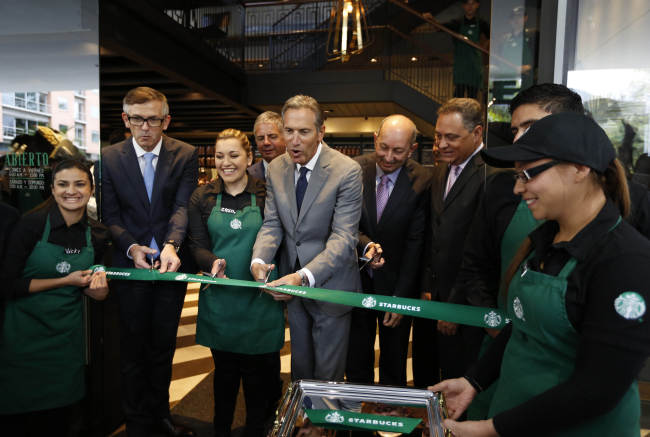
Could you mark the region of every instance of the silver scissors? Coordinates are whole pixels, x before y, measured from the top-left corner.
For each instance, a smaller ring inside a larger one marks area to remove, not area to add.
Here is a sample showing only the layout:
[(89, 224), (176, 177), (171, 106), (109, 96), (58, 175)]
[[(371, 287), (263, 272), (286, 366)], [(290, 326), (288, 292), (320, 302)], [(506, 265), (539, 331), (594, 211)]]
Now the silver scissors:
[[(213, 274), (208, 272), (202, 271), (201, 273), (206, 276), (208, 276), (212, 279), (214, 279), (216, 277), (216, 273)], [(200, 290), (201, 291), (203, 291), (213, 284), (206, 283)], [(219, 260), (217, 262), (217, 271), (219, 271), (221, 267), (222, 262), (223, 261)]]
[[(264, 279), (264, 284), (266, 284), (267, 283), (271, 273), (272, 269), (269, 269), (266, 274), (266, 275)], [(260, 291), (258, 295), (258, 297), (262, 295), (263, 291), (263, 287), (260, 287)]]
[(360, 266), (359, 270), (360, 272), (364, 268), (371, 262), (373, 258), (368, 258), (364, 256), (360, 257), (359, 256), (359, 261), (361, 261), (364, 263)]

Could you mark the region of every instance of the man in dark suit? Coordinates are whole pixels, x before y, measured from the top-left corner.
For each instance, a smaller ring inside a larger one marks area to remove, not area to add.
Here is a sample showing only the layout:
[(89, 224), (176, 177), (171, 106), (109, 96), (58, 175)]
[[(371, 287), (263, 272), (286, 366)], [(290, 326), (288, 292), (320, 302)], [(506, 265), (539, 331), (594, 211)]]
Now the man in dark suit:
[[(475, 99), (456, 98), (449, 101), (439, 108), (435, 134), (435, 146), (439, 152), (440, 165), (434, 168), (431, 188), (430, 215), (425, 241), (425, 253), (426, 261), (422, 286), (425, 294), (429, 293), (434, 301), (449, 302), (450, 293), (462, 261), (464, 244), (478, 204), (486, 174), (486, 166), (478, 153), (483, 146), (483, 114), (479, 103)], [(437, 333), (429, 321), (417, 318), (414, 323), (413, 366), (416, 386), (424, 386), (437, 381), (440, 376), (444, 379), (461, 376), (478, 353), (482, 336), (482, 329), (466, 326), (458, 326), (442, 321), (437, 321)], [(435, 373), (435, 359), (437, 358), (440, 374)], [(427, 353), (438, 350), (437, 357), (432, 357)]]
[(257, 148), (263, 158), (251, 166), (247, 170), (250, 175), (258, 179), (265, 181), (269, 163), (278, 156), (286, 152), (286, 144), (283, 133), (283, 126), (281, 114), (271, 111), (266, 111), (259, 115), (254, 124), (254, 136)]
[[(102, 149), (102, 220), (109, 227), (115, 244), (114, 263), (118, 267), (159, 268), (160, 272), (175, 271), (191, 257), (184, 257), (184, 242), (188, 220), (187, 211), (189, 198), (197, 183), (198, 173), (197, 151), (193, 146), (162, 135), (170, 123), (169, 109), (165, 95), (151, 88), (139, 87), (128, 92), (123, 101), (123, 121), (132, 134), (130, 139)], [(126, 418), (126, 427), (128, 436), (148, 436), (156, 429), (172, 436), (191, 436), (193, 432), (172, 422), (169, 411), (168, 395), (177, 329), (187, 285), (183, 283), (132, 281), (117, 281), (112, 283), (119, 301), (121, 325), (121, 367), (123, 382), (123, 406)]]
[[(417, 148), (416, 138), (417, 132), (415, 124), (403, 115), (391, 115), (383, 120), (374, 136), (375, 153), (361, 156), (356, 159), (361, 166), (363, 174), (363, 203), (361, 220), (359, 226), (359, 252), (369, 259), (373, 259), (361, 272), (363, 292), (400, 297), (418, 298), (417, 279), (420, 270), (422, 246), (425, 228), (426, 206), (430, 174), (425, 168), (409, 158)], [(348, 381), (358, 383), (374, 383), (374, 348), (376, 333), (379, 325), (380, 354), (379, 361), (379, 384), (406, 386), (406, 366), (411, 319), (395, 313), (384, 313), (366, 309), (356, 308), (352, 312), (352, 317), (346, 371)]]
[[(326, 145), (323, 141), (325, 129), (322, 111), (316, 100), (308, 96), (298, 95), (287, 100), (282, 111), (287, 149), (287, 153), (271, 162), (267, 176), (267, 191), (264, 222), (257, 236), (252, 255), (251, 272), (256, 279), (263, 281), (271, 267), (270, 261), (277, 256), (280, 278), (268, 284), (273, 287), (285, 284), (351, 291), (360, 291), (360, 282), (356, 251), (359, 219), (361, 215), (362, 187), (361, 169), (355, 161)], [(268, 291), (278, 300), (287, 300), (292, 352), (291, 364), (292, 378), (297, 379), (343, 380), (347, 354), (351, 307), (338, 304), (312, 300)]]

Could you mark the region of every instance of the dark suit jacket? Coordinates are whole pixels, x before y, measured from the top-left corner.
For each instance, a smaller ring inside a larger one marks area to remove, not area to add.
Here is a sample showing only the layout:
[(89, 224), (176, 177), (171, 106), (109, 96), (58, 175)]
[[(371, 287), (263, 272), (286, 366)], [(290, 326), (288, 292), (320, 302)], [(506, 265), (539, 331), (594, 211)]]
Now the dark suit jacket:
[(434, 300), (447, 302), (462, 261), (465, 241), (467, 236), (482, 194), (487, 168), (478, 152), (467, 164), (452, 187), (447, 197), (443, 200), (449, 166), (442, 164), (434, 168), (431, 191), (430, 208), (430, 218), (427, 229), (425, 241), (425, 254), (427, 258), (422, 285), (424, 291), (430, 291)]
[[(101, 152), (102, 182), (102, 222), (109, 227), (116, 248), (113, 259), (116, 266), (125, 267), (132, 267), (134, 262), (126, 257), (127, 248), (132, 244), (149, 245), (153, 235), (161, 250), (165, 241), (170, 240), (184, 242), (188, 223), (188, 205), (190, 196), (197, 184), (198, 176), (198, 164), (197, 149), (190, 145), (163, 135), (162, 145), (156, 168), (151, 203), (148, 198), (142, 175), (131, 139), (103, 148)], [(183, 267), (189, 267), (191, 258), (182, 251), (179, 255)]]
[(252, 176), (263, 181), (265, 181), (265, 176), (263, 164), (263, 160), (261, 158), (258, 162), (248, 167), (247, 172)]
[(419, 294), (418, 282), (425, 229), (429, 188), (431, 176), (430, 172), (415, 161), (409, 159), (400, 171), (379, 223), (376, 218), (376, 157), (374, 153), (355, 158), (361, 166), (363, 174), (363, 203), (362, 214), (359, 226), (359, 242), (358, 251), (361, 255), (368, 242), (375, 242), (381, 244), (384, 254), (385, 263), (382, 268), (374, 270), (371, 278), (366, 267), (362, 272), (362, 282), (365, 291), (385, 295), (417, 298)]

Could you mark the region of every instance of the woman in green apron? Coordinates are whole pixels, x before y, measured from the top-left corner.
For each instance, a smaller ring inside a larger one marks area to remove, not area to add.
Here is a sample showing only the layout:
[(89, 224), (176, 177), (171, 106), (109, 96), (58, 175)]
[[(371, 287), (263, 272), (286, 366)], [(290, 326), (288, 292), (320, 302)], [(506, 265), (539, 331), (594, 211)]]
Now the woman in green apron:
[(84, 373), (85, 358), (82, 301), (82, 292), (101, 301), (109, 293), (105, 273), (87, 270), (97, 259), (108, 239), (107, 229), (86, 217), (86, 206), (93, 191), (93, 178), (87, 166), (79, 161), (63, 161), (52, 170), (52, 198), (23, 217), (13, 229), (2, 266), (3, 297), (6, 302), (0, 340), (0, 418), (2, 432), (12, 436), (70, 435), (80, 417), (72, 417), (76, 407), (85, 394)]
[[(465, 377), (441, 382), (430, 389), (446, 393), (451, 418), (444, 423), (457, 436), (610, 436), (637, 437), (640, 433), (640, 403), (636, 380), (650, 349), (650, 327), (646, 315), (646, 301), (650, 296), (650, 242), (622, 219), (629, 213), (630, 202), (625, 175), (607, 135), (592, 119), (579, 114), (561, 113), (538, 120), (513, 146), (501, 147), (482, 152), (486, 162), (497, 167), (516, 167), (515, 193), (520, 194), (535, 218), (546, 222), (533, 231), (519, 250), (506, 274), (506, 312), (512, 323), (502, 330), (481, 360)], [(490, 405), (488, 421), (455, 422), (479, 391), (497, 379), (496, 390)]]
[[(246, 406), (246, 437), (263, 437), (266, 424), (273, 418), (275, 407), (281, 395), (280, 362), (279, 351), (284, 343), (284, 318), (282, 305), (266, 293), (251, 289), (223, 286), (211, 286), (200, 292), (196, 339), (198, 343), (211, 349), (215, 365), (214, 380), (215, 413), (214, 428), (216, 436), (229, 436), (239, 387), (242, 379)], [(251, 146), (246, 135), (236, 129), (227, 129), (218, 134), (215, 149), (215, 165), (219, 178), (196, 189), (192, 195), (189, 208), (189, 226), (190, 246), (200, 268), (214, 275), (236, 279), (253, 280), (250, 270), (251, 254), (257, 233), (262, 224), (265, 196), (265, 187), (263, 182), (248, 175), (247, 168), (252, 162)]]

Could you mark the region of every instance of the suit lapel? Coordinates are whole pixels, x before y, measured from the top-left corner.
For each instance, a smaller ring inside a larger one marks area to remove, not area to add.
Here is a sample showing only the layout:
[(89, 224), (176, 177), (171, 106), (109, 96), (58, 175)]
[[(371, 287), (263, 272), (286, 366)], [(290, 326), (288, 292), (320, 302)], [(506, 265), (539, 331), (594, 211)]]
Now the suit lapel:
[[(287, 154), (283, 154), (283, 161), (284, 166), (283, 175), (283, 192), (288, 198), (291, 216), (293, 222), (297, 224), (298, 214), (295, 190), (295, 164), (291, 160)], [(304, 198), (303, 200), (303, 206), (304, 204)]]
[(163, 140), (155, 171), (154, 184), (152, 192), (152, 199), (151, 204), (155, 204), (161, 194), (163, 184), (169, 175), (171, 164), (173, 160), (174, 154), (173, 146), (169, 142), (168, 138), (163, 136)]
[[(299, 225), (302, 219), (311, 206), (318, 194), (321, 190), (329, 174), (330, 154), (331, 153), (328, 147), (325, 143), (323, 143), (320, 155), (315, 165), (309, 180), (296, 224)], [(295, 202), (295, 195), (294, 197), (294, 204)]]
[(443, 197), (446, 186), (447, 177), (448, 173), (448, 168), (446, 164), (440, 164), (434, 168), (432, 190), (431, 188), (432, 196), (432, 203), (434, 210), (438, 213), (442, 212), (444, 205), (444, 201)]
[(122, 147), (120, 158), (121, 158), (121, 163), (125, 170), (125, 174), (134, 188), (135, 194), (142, 203), (145, 209), (149, 208), (150, 204), (146, 190), (143, 177), (135, 151), (131, 139), (127, 140)]
[(363, 189), (364, 203), (367, 209), (368, 217), (370, 221), (370, 225), (374, 228), (377, 223), (376, 200), (376, 168), (375, 161), (373, 158), (370, 163), (368, 163), (364, 172), (363, 181)]
[(477, 160), (480, 156), (477, 154), (469, 161), (465, 167), (461, 172), (444, 201), (444, 207), (446, 208), (453, 200), (461, 192), (463, 188), (476, 172), (478, 171), (479, 167), (477, 164)]

